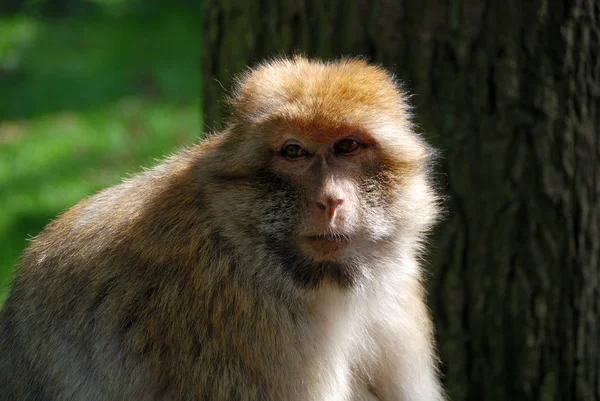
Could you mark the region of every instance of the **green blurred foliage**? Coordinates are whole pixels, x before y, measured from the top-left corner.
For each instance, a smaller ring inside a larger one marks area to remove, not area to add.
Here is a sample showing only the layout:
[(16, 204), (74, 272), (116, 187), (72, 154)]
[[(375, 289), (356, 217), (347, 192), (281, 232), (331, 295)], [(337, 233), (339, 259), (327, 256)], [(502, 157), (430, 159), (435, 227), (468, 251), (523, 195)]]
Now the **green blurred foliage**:
[(27, 1), (23, 9), (0, 15), (0, 302), (6, 297), (17, 258), (27, 244), (27, 239), (38, 234), (51, 219), (83, 198), (149, 165), (183, 145), (195, 142), (201, 133), (199, 47), (199, 5), (184, 1), (167, 3), (115, 0), (89, 2), (90, 7), (81, 7), (75, 12), (49, 16), (35, 10), (43, 1)]

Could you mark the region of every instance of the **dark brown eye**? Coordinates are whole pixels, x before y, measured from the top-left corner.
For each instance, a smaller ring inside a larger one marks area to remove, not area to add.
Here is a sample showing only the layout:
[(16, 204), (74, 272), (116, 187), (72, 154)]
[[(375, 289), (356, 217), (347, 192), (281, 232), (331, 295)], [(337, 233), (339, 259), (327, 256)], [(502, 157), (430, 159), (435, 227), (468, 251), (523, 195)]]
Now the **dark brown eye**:
[(286, 157), (286, 158), (293, 159), (300, 158), (306, 156), (307, 153), (300, 145), (296, 144), (289, 144), (285, 146), (284, 146), (282, 150), (282, 155)]
[(334, 150), (336, 153), (343, 154), (348, 154), (352, 153), (358, 149), (360, 144), (356, 141), (351, 139), (343, 139), (334, 144)]

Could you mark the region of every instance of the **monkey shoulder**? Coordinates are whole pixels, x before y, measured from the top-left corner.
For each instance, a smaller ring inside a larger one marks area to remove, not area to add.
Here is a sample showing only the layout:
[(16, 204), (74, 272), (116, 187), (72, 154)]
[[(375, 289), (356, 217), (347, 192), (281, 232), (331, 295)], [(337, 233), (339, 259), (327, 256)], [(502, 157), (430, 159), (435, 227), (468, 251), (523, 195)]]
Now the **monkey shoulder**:
[(190, 216), (200, 209), (199, 185), (194, 180), (194, 167), (196, 154), (192, 150), (187, 149), (171, 157), (162, 163), (127, 179), (117, 185), (105, 189), (81, 201), (60, 215), (45, 228), (31, 243), (26, 255), (34, 254), (41, 260), (53, 256), (81, 257), (88, 260), (115, 249), (121, 245), (133, 247), (155, 246), (165, 237), (176, 235), (173, 228), (185, 222), (190, 223)]

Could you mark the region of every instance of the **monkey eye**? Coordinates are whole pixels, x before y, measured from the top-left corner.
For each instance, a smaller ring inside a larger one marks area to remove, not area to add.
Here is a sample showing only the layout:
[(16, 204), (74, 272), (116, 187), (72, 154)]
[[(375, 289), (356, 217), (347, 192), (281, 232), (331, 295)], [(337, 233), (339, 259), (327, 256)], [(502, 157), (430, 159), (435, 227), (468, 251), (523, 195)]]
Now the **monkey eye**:
[(284, 156), (289, 159), (295, 159), (303, 157), (307, 155), (306, 149), (305, 151), (300, 145), (293, 143), (292, 144), (288, 144), (284, 146), (281, 152), (283, 156)]
[(352, 153), (358, 149), (360, 145), (359, 144), (356, 140), (350, 139), (343, 139), (335, 143), (334, 148), (335, 153), (342, 154), (348, 154)]

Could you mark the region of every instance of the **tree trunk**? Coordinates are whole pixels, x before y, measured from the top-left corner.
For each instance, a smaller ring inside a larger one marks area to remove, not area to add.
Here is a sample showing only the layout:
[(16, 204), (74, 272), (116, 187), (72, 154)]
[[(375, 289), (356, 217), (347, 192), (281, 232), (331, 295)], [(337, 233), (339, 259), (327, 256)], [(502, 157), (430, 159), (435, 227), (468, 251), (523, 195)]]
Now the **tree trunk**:
[(343, 54), (361, 54), (394, 70), (414, 95), (418, 124), (445, 154), (439, 170), (444, 189), (450, 197), (447, 219), (435, 236), (430, 294), (446, 386), (453, 401), (600, 400), (600, 4), (597, 0), (563, 1), (551, 0), (486, 2), (478, 1), (390, 0), (343, 2), (265, 0), (244, 2), (207, 0), (204, 15), (204, 111), (208, 128), (220, 128), (225, 111), (220, 99), (231, 83), (231, 76), (248, 64), (269, 56), (299, 51), (310, 56), (337, 57)]

